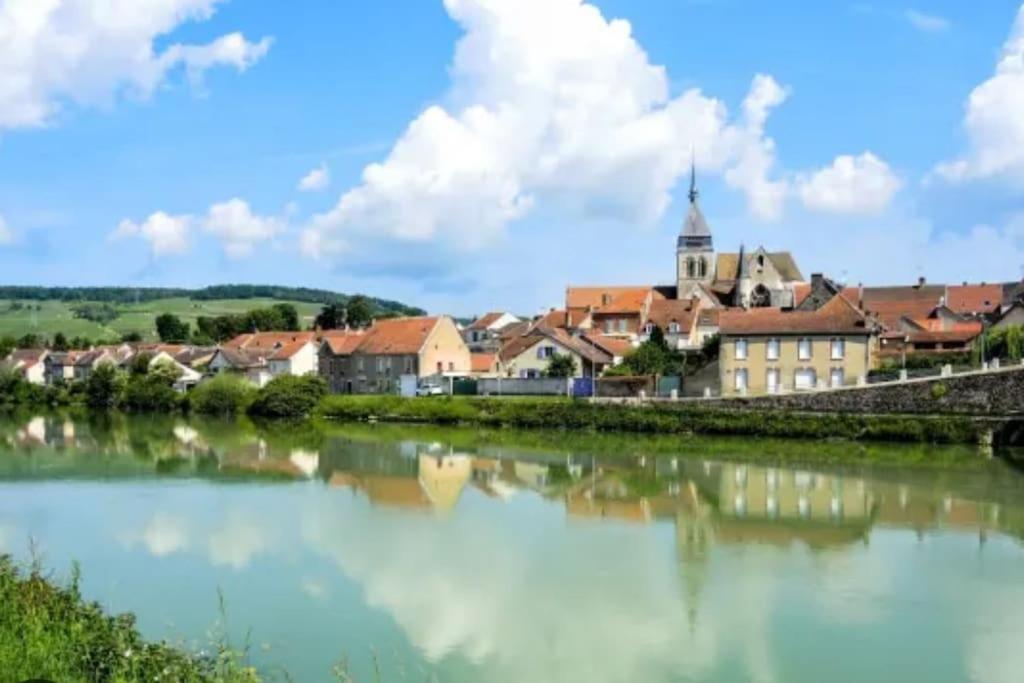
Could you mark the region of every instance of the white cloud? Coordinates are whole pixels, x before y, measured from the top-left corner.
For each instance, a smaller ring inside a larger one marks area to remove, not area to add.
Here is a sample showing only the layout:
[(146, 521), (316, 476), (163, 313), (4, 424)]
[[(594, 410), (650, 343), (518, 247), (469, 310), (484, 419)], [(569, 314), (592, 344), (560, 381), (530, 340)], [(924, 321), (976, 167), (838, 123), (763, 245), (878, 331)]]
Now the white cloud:
[(811, 210), (841, 214), (878, 214), (888, 207), (893, 197), (902, 184), (887, 163), (870, 152), (866, 152), (858, 156), (844, 155), (836, 157), (832, 164), (799, 181), (799, 195), (804, 205)]
[(949, 20), (941, 16), (928, 14), (914, 9), (908, 9), (903, 13), (906, 20), (915, 28), (920, 31), (928, 33), (941, 33), (950, 29), (951, 25)]
[(189, 246), (189, 236), (192, 220), (191, 216), (183, 215), (170, 215), (160, 210), (151, 214), (142, 224), (126, 219), (122, 220), (114, 231), (110, 234), (110, 239), (117, 240), (133, 237), (141, 237), (149, 243), (153, 256), (158, 256), (187, 253)]
[(147, 98), (172, 70), (183, 67), (192, 81), (199, 80), (206, 69), (223, 64), (243, 71), (265, 55), (270, 45), (269, 37), (252, 44), (239, 33), (230, 33), (204, 45), (171, 44), (159, 52), (154, 43), (188, 21), (208, 20), (221, 0), (5, 0), (0, 7), (0, 102), (0, 130), (46, 125), (66, 101), (88, 105), (109, 103), (125, 92)]
[(785, 99), (786, 91), (769, 76), (756, 77), (739, 118), (731, 121), (723, 104), (694, 88), (672, 99), (664, 67), (651, 64), (625, 20), (606, 20), (597, 8), (578, 0), (445, 0), (447, 11), (463, 30), (451, 67), (452, 83), (446, 105), (432, 105), (411, 122), (384, 161), (365, 167), (361, 184), (345, 193), (332, 211), (314, 217), (301, 240), (307, 253), (365, 248), (368, 241), (434, 242), (468, 250), (489, 243), (510, 223), (541, 203), (583, 216), (604, 215), (636, 221), (653, 221), (666, 210), (672, 187), (688, 167), (692, 148), (703, 170), (725, 174), (728, 184), (744, 191), (754, 212), (767, 218), (777, 216), (787, 185), (767, 179), (774, 163), (774, 144), (763, 136), (767, 113)]
[(2, 215), (0, 215), (0, 246), (10, 245), (14, 243), (15, 237), (13, 232)]
[(211, 206), (203, 224), (205, 230), (220, 239), (228, 256), (232, 258), (241, 258), (249, 255), (258, 244), (269, 240), (278, 235), (284, 228), (284, 222), (277, 218), (260, 216), (253, 214), (248, 204), (241, 199), (235, 198), (224, 202)]
[(939, 176), (951, 181), (1002, 176), (1024, 185), (1024, 5), (1022, 5), (992, 77), (974, 89), (967, 102), (964, 123), (969, 142), (968, 151), (962, 158), (939, 165), (936, 170)]
[(313, 169), (301, 179), (298, 185), (298, 190), (306, 192), (323, 190), (329, 185), (330, 179), (329, 170), (325, 162), (318, 167)]

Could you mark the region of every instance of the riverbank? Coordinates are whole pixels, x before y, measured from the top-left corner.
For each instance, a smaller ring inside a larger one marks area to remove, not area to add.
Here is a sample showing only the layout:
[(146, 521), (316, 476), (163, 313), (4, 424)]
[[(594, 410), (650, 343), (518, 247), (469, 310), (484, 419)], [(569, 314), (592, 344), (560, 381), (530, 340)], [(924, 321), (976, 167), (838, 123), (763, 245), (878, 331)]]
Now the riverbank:
[(143, 639), (131, 614), (108, 616), (98, 604), (85, 601), (80, 594), (77, 569), (66, 583), (61, 583), (44, 574), (38, 566), (20, 570), (9, 556), (0, 556), (0, 668), (3, 680), (104, 681), (167, 681), (233, 683), (254, 683), (261, 680), (255, 669), (245, 664), (243, 653), (235, 652), (224, 642), (216, 643), (212, 655), (201, 657), (164, 643), (149, 642)]
[(631, 405), (602, 404), (566, 399), (497, 399), (470, 397), (440, 397), (428, 399), (408, 399), (392, 396), (328, 396), (321, 401), (316, 412), (318, 416), (333, 420), (475, 425), (494, 428), (559, 429), (675, 434), (726, 435), (820, 439), (872, 440), (929, 443), (949, 443), (972, 444), (983, 443), (990, 437), (992, 426), (987, 420), (967, 416), (879, 415), (712, 408), (690, 402)]

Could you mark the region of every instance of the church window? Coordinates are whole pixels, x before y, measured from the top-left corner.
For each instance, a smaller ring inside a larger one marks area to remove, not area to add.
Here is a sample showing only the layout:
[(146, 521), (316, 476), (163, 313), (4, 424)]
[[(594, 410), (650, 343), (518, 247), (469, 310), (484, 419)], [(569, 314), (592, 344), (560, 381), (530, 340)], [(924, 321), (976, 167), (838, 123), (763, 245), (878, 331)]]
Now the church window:
[(688, 258), (686, 264), (686, 272), (688, 278), (694, 278), (696, 275), (695, 260), (692, 258)]
[(750, 307), (767, 307), (771, 305), (771, 292), (762, 284), (758, 284), (751, 293), (750, 298)]
[(702, 278), (706, 277), (707, 271), (707, 261), (703, 258), (699, 258), (697, 261), (697, 277)]

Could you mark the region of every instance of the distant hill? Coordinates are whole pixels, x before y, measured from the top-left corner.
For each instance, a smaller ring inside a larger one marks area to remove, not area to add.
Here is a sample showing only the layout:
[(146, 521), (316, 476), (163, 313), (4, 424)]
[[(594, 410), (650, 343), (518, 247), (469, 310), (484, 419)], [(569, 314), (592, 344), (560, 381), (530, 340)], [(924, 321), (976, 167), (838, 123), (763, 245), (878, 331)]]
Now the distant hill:
[[(17, 300), (78, 302), (88, 301), (129, 304), (172, 298), (186, 298), (198, 301), (233, 299), (272, 299), (281, 301), (326, 304), (332, 303), (345, 304), (353, 295), (312, 288), (246, 284), (211, 285), (200, 289), (177, 288), (127, 287), (72, 287), (0, 286), (0, 299)], [(424, 310), (398, 302), (372, 297), (366, 297), (376, 308), (378, 312), (411, 316), (424, 314)]]
[[(219, 285), (198, 289), (174, 288), (63, 287), (0, 286), (0, 338), (36, 334), (49, 338), (60, 331), (69, 338), (79, 336), (94, 340), (114, 340), (127, 333), (136, 332), (148, 340), (156, 339), (154, 318), (163, 313), (173, 313), (194, 327), (199, 316), (211, 317), (238, 314), (279, 303), (289, 303), (296, 306), (303, 327), (309, 327), (324, 304), (335, 303), (343, 305), (353, 296), (324, 290), (263, 285)], [(376, 316), (419, 315), (424, 313), (421, 309), (390, 300), (366, 297), (371, 302)]]

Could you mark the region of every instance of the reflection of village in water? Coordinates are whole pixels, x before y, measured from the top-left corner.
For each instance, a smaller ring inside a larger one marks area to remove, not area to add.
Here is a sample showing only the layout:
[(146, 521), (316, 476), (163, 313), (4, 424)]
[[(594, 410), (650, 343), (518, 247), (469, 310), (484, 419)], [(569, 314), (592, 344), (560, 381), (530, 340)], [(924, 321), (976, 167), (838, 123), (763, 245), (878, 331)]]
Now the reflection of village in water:
[[(976, 473), (941, 477), (926, 469), (919, 471), (828, 472), (824, 466), (798, 468), (665, 455), (631, 457), (547, 452), (487, 445), (463, 449), (439, 442), (377, 438), (365, 427), (355, 439), (342, 428), (320, 440), (316, 447), (274, 443), (252, 431), (225, 430), (224, 424), (203, 425), (161, 420), (98, 425), (57, 417), (34, 417), (8, 433), (0, 433), (0, 444), (16, 452), (50, 455), (47, 461), (0, 458), (0, 479), (60, 474), (69, 477), (136, 475), (147, 467), (165, 475), (240, 477), (264, 477), (276, 480), (314, 480), (365, 498), (374, 505), (442, 514), (452, 511), (470, 488), (499, 503), (518, 495), (535, 495), (564, 506), (570, 520), (601, 520), (647, 524), (661, 521), (674, 523), (681, 552), (694, 557), (708, 544), (789, 544), (797, 542), (816, 549), (868, 541), (873, 527), (913, 529), (920, 535), (945, 530), (976, 533), (981, 544), (991, 532), (1024, 538), (1024, 506), (1019, 485), (1003, 497), (988, 495), (984, 485), (969, 487), (969, 494), (953, 488)], [(122, 460), (100, 457), (66, 458), (75, 453), (92, 456), (123, 456)]]

